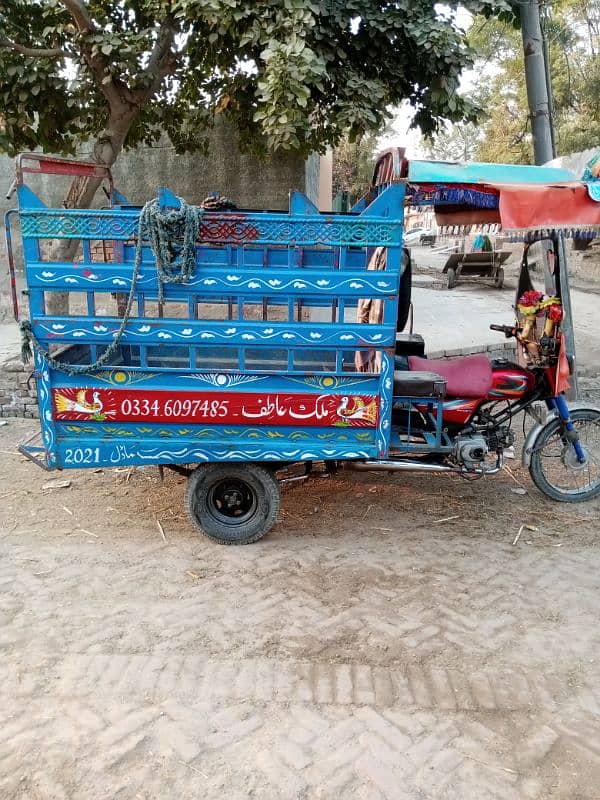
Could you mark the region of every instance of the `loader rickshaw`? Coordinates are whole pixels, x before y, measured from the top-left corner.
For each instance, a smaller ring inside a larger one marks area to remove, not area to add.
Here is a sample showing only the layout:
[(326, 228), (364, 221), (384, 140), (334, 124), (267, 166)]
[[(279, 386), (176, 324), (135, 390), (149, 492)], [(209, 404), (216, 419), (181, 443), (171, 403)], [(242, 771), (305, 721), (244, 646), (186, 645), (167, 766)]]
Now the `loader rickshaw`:
[[(568, 405), (566, 395), (575, 365), (569, 333), (572, 329), (562, 241), (568, 235), (593, 236), (600, 230), (600, 203), (565, 169), (487, 164), (462, 165), (408, 160), (396, 149), (379, 158), (370, 190), (349, 213), (321, 213), (304, 194), (292, 192), (288, 212), (246, 210), (223, 204), (191, 205), (164, 188), (142, 208), (131, 205), (114, 187), (108, 168), (28, 153), (17, 159), (18, 209), (6, 217), (10, 242), (12, 215), (18, 215), (23, 245), (28, 312), (19, 313), (17, 290), (13, 299), (25, 346), (33, 351), (41, 424), (41, 443), (21, 445), (21, 452), (46, 470), (151, 465), (173, 468), (188, 475), (185, 503), (193, 525), (218, 543), (243, 545), (260, 539), (274, 524), (280, 506), (280, 471), (299, 464), (363, 470), (449, 472), (474, 478), (500, 472), (506, 450), (514, 444), (514, 420), (522, 411), (536, 418), (523, 446), (523, 459), (536, 486), (553, 501), (580, 502), (600, 494), (600, 410), (586, 405)], [(399, 297), (405, 306), (410, 275), (401, 237), (406, 206), (434, 207), (440, 230), (496, 230), (526, 242), (545, 241), (549, 286), (542, 292), (532, 284), (526, 255), (521, 269), (515, 319), (507, 303), (507, 325), (494, 328), (516, 341), (516, 360), (490, 362), (484, 354), (445, 360), (428, 360), (421, 337), (398, 332)], [(47, 207), (27, 183), (32, 173), (103, 177), (111, 207), (85, 210)], [(50, 313), (53, 292), (67, 293), (71, 301), (63, 313)], [(58, 259), (56, 241), (78, 241), (75, 257)], [(356, 312), (366, 303), (369, 312), (359, 320)]]

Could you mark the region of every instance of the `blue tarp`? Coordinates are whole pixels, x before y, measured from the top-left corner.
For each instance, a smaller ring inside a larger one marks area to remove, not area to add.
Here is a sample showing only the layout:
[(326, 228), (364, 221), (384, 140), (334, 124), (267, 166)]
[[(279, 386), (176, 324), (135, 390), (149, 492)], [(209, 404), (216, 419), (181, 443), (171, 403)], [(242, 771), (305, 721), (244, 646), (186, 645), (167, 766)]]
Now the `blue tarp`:
[(497, 185), (508, 184), (547, 184), (571, 182), (577, 180), (576, 176), (568, 170), (562, 168), (533, 166), (495, 164), (491, 163), (471, 163), (463, 164), (448, 162), (418, 161), (410, 160), (408, 170), (408, 181), (416, 183), (430, 183), (487, 184)]

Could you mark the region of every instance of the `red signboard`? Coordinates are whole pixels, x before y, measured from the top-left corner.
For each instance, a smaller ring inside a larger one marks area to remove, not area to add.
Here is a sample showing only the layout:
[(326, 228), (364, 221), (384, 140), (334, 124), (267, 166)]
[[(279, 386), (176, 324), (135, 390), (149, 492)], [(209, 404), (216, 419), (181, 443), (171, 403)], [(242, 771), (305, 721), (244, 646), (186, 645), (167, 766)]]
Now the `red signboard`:
[(162, 390), (94, 389), (74, 387), (52, 389), (53, 419), (63, 421), (92, 421), (201, 424), (228, 424), (292, 426), (330, 426), (375, 427), (378, 421), (379, 399), (375, 396), (327, 394), (291, 394), (274, 392), (266, 393), (176, 391)]

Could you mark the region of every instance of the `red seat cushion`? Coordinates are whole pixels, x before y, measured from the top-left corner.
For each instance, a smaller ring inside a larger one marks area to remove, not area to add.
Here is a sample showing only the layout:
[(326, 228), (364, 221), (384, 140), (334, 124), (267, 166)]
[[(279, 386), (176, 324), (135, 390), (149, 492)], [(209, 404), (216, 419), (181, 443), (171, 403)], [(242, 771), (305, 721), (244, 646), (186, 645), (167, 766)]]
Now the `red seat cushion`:
[(487, 357), (483, 355), (472, 355), (459, 358), (434, 360), (426, 359), (415, 356), (409, 356), (408, 360), (410, 370), (435, 372), (447, 380), (446, 395), (455, 397), (474, 398), (484, 397), (490, 390), (493, 378), (491, 365)]

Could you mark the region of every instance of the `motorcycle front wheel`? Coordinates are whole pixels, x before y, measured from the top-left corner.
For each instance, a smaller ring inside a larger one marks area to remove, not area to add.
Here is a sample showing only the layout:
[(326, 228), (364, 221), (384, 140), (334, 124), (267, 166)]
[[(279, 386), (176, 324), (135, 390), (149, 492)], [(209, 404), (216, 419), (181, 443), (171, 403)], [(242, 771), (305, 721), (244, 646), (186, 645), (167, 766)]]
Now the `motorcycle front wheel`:
[(588, 500), (600, 495), (600, 412), (592, 409), (580, 409), (571, 411), (571, 418), (585, 456), (585, 462), (579, 463), (573, 445), (566, 437), (563, 422), (557, 418), (553, 419), (543, 428), (533, 444), (530, 467), (530, 473), (533, 481), (540, 491), (555, 501), (575, 503)]

